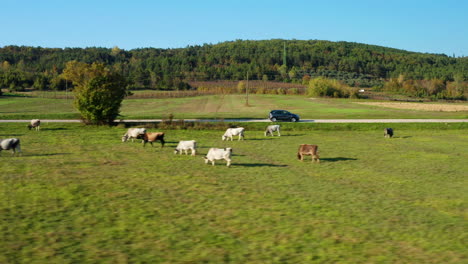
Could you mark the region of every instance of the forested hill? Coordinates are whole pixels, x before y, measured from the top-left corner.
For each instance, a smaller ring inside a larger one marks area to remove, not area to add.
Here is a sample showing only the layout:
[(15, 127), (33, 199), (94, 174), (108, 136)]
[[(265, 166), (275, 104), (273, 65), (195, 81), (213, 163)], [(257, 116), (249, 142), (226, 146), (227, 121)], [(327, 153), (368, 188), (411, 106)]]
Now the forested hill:
[(175, 49), (146, 48), (129, 50), (101, 48), (67, 48), (63, 49), (19, 46), (6, 46), (0, 49), (0, 86), (14, 89), (24, 87), (33, 86), (39, 89), (63, 89), (63, 83), (59, 76), (68, 61), (75, 60), (88, 63), (103, 62), (120, 72), (137, 88), (173, 89), (183, 89), (186, 82), (197, 80), (242, 80), (248, 78), (252, 80), (271, 80), (291, 82), (301, 82), (303, 78), (322, 76), (342, 80), (352, 86), (371, 86), (384, 79), (395, 78), (402, 75), (407, 79), (438, 79), (444, 81), (452, 81), (456, 79), (463, 81), (468, 80), (468, 57), (456, 58), (441, 54), (432, 54), (412, 52), (378, 46), (347, 42), (288, 40), (275, 39), (271, 40), (253, 41), (241, 40)]

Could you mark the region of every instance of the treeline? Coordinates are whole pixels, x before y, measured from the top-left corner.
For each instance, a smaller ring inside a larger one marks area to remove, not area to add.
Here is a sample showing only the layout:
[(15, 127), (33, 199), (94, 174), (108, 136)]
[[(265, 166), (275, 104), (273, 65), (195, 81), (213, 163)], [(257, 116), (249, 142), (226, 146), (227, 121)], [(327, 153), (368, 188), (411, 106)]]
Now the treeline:
[(439, 79), (423, 80), (419, 80), (405, 79), (403, 75), (398, 78), (391, 78), (389, 81), (385, 82), (383, 89), (386, 91), (394, 93), (418, 97), (427, 97), (435, 99), (453, 99), (466, 100), (468, 97), (468, 82), (462, 80), (456, 76), (454, 81), (447, 81), (445, 82)]
[[(99, 62), (108, 65), (115, 71), (124, 76), (132, 89), (184, 90), (191, 89), (190, 82), (224, 80), (236, 81), (247, 80), (271, 81), (306, 84), (312, 79), (319, 77), (337, 80), (351, 87), (373, 87), (386, 89), (388, 80), (402, 78), (417, 82), (423, 80), (438, 80), (446, 86), (450, 82), (465, 83), (468, 79), (468, 57), (455, 58), (442, 54), (431, 54), (411, 52), (378, 46), (346, 42), (287, 40), (276, 39), (260, 41), (233, 41), (216, 44), (207, 44), (176, 49), (143, 48), (126, 51), (117, 47), (111, 48), (69, 48), (61, 49), (53, 48), (6, 46), (0, 49), (0, 87), (20, 90), (31, 87), (40, 90), (63, 90), (70, 87), (70, 83), (61, 78), (61, 74), (67, 62), (74, 60), (87, 63)], [(409, 87), (400, 84), (398, 90), (393, 86), (388, 90), (401, 91)]]

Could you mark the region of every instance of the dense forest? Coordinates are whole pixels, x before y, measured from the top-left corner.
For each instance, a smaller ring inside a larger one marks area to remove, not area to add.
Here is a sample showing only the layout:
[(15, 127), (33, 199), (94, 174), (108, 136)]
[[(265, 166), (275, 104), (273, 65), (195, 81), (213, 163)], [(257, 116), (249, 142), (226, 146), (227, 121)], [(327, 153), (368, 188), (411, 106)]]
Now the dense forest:
[[(6, 46), (0, 49), (0, 87), (12, 90), (22, 90), (26, 88), (62, 90), (71, 85), (60, 76), (66, 63), (74, 60), (87, 63), (102, 62), (121, 74), (127, 79), (133, 89), (142, 88), (164, 90), (182, 90), (191, 89), (190, 83), (196, 81), (235, 80), (248, 80), (271, 81), (307, 84), (308, 80), (318, 76), (338, 80), (351, 87), (373, 87), (377, 89), (387, 89), (396, 92), (405, 92), (409, 81), (414, 86), (435, 85), (444, 86), (455, 85), (459, 92), (464, 93), (468, 79), (468, 57), (455, 58), (442, 54), (432, 54), (412, 52), (379, 46), (345, 42), (336, 42), (316, 40), (286, 40), (277, 39), (257, 41), (240, 40), (174, 49), (143, 48), (126, 51), (117, 47), (111, 48), (49, 48), (18, 46)], [(427, 91), (423, 89), (424, 95)]]

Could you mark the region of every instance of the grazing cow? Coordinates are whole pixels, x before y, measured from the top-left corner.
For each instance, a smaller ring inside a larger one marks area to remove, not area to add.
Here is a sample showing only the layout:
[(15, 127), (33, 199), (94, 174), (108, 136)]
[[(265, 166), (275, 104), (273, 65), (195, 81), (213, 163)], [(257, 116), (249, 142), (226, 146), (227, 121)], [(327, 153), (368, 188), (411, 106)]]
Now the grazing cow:
[(143, 135), (146, 133), (146, 129), (144, 128), (129, 128), (126, 133), (122, 136), (122, 142), (126, 142), (129, 139), (131, 139), (133, 143), (134, 141), (134, 139), (143, 139)]
[(153, 142), (156, 142), (158, 139), (161, 143), (161, 147), (164, 147), (165, 142), (164, 139), (164, 132), (152, 132), (150, 133), (144, 133), (143, 138), (143, 144), (144, 148), (146, 144), (148, 141), (153, 147)]
[(227, 161), (227, 166), (229, 167), (231, 164), (231, 162), (232, 148), (226, 148), (222, 149), (216, 148), (210, 148), (207, 154), (204, 158), (206, 164), (211, 161), (211, 162), (214, 167), (215, 163), (215, 160), (221, 160), (223, 159)]
[(384, 137), (387, 138), (387, 137), (389, 138), (393, 137), (393, 129), (391, 128), (385, 128), (384, 131)]
[(311, 160), (313, 163), (314, 159), (318, 162), (320, 162), (320, 161), (318, 153), (318, 146), (316, 145), (305, 144), (301, 144), (298, 150), (297, 156), (299, 160), (303, 161), (304, 159), (304, 155), (311, 155), (312, 160)]
[(174, 152), (174, 154), (178, 154), (176, 153), (182, 154), (182, 151), (184, 151), (187, 156), (188, 154), (188, 150), (191, 150), (191, 155), (194, 156), (196, 155), (196, 150), (197, 144), (195, 140), (191, 140), (187, 141), (180, 141), (177, 146)]
[(222, 137), (222, 141), (227, 140), (230, 138), (232, 142), (233, 140), (233, 136), (239, 136), (239, 138), (238, 140), (244, 139), (244, 130), (246, 130), (242, 127), (237, 127), (239, 128), (228, 128)]
[(31, 130), (33, 128), (35, 128), (36, 131), (39, 131), (40, 129), (40, 125), (41, 121), (38, 119), (32, 119), (29, 125), (28, 124), (28, 129)]
[(1, 140), (0, 138), (0, 152), (3, 150), (12, 150), (12, 154), (15, 155), (16, 151), (19, 153), (21, 153), (20, 140), (17, 138), (8, 138), (10, 139), (5, 139)]
[(274, 132), (276, 131), (278, 134), (278, 136), (282, 136), (280, 134), (280, 125), (269, 125), (266, 129), (264, 133), (266, 137), (269, 134), (271, 134), (271, 136), (274, 136), (273, 133)]

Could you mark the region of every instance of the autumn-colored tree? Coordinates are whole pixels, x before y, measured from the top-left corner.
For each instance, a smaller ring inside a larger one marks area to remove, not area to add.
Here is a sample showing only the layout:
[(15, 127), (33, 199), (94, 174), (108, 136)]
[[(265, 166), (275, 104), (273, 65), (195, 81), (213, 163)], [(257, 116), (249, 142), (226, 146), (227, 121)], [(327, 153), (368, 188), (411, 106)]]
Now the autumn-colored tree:
[(281, 76), (281, 77), (286, 78), (288, 77), (287, 68), (287, 66), (283, 64), (284, 65), (279, 66), (278, 71)]
[(9, 70), (11, 66), (9, 62), (8, 61), (4, 61), (2, 64), (1, 70), (2, 69), (3, 71), (7, 71)]
[(80, 113), (85, 123), (99, 125), (112, 123), (119, 114), (121, 103), (128, 93), (126, 88), (127, 83), (123, 77), (118, 73), (110, 71), (104, 64), (99, 63), (88, 64), (76, 61), (72, 61), (67, 63), (62, 75), (62, 77), (72, 82), (74, 86), (74, 90), (75, 98), (74, 105)]
[(311, 78), (310, 75), (307, 74), (303, 76), (302, 79), (302, 84), (304, 85), (308, 85)]
[(121, 53), (122, 50), (117, 46), (114, 46), (112, 49), (110, 54), (113, 56), (117, 56), (120, 52)]
[(288, 75), (290, 79), (292, 79), (296, 78), (297, 72), (296, 67), (291, 67), (293, 68), (289, 71)]

